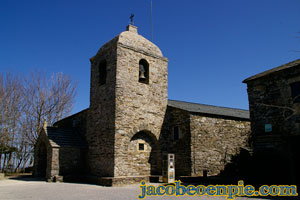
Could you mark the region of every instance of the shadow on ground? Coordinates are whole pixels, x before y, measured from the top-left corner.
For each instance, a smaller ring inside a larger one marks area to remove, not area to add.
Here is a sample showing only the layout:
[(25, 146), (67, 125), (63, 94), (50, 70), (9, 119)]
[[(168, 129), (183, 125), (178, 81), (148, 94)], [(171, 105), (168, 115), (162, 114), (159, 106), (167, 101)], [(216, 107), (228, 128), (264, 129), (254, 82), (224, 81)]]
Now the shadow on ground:
[(35, 181), (44, 182), (45, 180), (45, 178), (35, 177), (30, 174), (25, 174), (21, 175), (14, 175), (6, 176), (6, 178), (12, 180), (27, 181)]

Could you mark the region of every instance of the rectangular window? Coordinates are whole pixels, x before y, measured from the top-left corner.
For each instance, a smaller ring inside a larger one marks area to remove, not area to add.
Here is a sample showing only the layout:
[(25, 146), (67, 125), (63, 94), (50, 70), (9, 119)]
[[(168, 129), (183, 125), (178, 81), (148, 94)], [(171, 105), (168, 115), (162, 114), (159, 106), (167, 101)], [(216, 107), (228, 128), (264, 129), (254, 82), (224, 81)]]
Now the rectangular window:
[(107, 68), (107, 66), (106, 61), (102, 61), (99, 65), (99, 84), (102, 85), (106, 84)]
[(144, 151), (145, 148), (143, 143), (139, 143), (139, 147), (138, 145), (139, 151)]
[(291, 92), (294, 104), (295, 103), (299, 103), (300, 101), (300, 82), (297, 82), (293, 83), (289, 86), (291, 86)]
[(176, 126), (174, 128), (173, 134), (173, 138), (174, 140), (178, 140), (179, 138), (179, 128), (180, 127)]
[(272, 124), (265, 124), (265, 132), (267, 133), (268, 132), (272, 132)]

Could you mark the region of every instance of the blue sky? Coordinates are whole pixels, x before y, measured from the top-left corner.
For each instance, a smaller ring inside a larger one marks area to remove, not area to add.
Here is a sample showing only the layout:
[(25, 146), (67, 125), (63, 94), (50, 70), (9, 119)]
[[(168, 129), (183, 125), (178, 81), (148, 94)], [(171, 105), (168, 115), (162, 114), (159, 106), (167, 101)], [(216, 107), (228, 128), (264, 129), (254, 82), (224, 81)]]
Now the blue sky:
[[(153, 0), (153, 42), (160, 47), (165, 57), (169, 58), (169, 99), (179, 100), (221, 106), (248, 109), (248, 101), (246, 87), (242, 82), (247, 77), (296, 59), (300, 58), (300, 21), (300, 0), (219, 0)], [(73, 113), (89, 107), (90, 58), (95, 55), (99, 48), (105, 43), (124, 30), (129, 21), (130, 13), (135, 13), (135, 23), (140, 34), (150, 40), (150, 0), (97, 0), (0, 0), (0, 72), (26, 73), (31, 70), (40, 70), (48, 73), (63, 72), (71, 76), (74, 81), (78, 82), (78, 92)]]

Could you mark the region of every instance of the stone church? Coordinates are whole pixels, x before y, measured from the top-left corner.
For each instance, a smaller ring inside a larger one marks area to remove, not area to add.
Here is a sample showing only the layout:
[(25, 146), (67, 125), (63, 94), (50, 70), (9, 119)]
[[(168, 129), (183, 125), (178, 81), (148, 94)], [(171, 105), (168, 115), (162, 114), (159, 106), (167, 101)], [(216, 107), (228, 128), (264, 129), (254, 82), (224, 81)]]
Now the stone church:
[(108, 186), (134, 183), (161, 176), (163, 155), (172, 152), (175, 156), (175, 174), (177, 178), (186, 176), (190, 177), (207, 175), (212, 176), (220, 174), (231, 161), (233, 157), (237, 155), (244, 149), (248, 148), (247, 143), (250, 132), (249, 112), (245, 110), (213, 106), (180, 101), (168, 100), (168, 60), (157, 46), (139, 34), (136, 26), (128, 25), (126, 30), (102, 46), (95, 56), (91, 58), (90, 107), (82, 111), (57, 122), (50, 127), (45, 125), (41, 132), (35, 147), (34, 175), (44, 177), (49, 181), (75, 180), (80, 179)]

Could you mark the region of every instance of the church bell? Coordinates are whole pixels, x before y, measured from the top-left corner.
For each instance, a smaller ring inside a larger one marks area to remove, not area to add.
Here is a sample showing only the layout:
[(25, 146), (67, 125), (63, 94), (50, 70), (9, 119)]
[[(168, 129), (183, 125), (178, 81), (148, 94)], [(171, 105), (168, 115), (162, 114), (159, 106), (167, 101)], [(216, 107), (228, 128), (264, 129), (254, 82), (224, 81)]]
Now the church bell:
[(145, 72), (140, 72), (139, 77), (139, 79), (143, 79), (142, 80), (146, 79), (145, 74)]
[(145, 80), (146, 79), (145, 74), (145, 70), (143, 65), (140, 65), (139, 70), (139, 79), (141, 80)]

